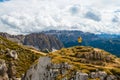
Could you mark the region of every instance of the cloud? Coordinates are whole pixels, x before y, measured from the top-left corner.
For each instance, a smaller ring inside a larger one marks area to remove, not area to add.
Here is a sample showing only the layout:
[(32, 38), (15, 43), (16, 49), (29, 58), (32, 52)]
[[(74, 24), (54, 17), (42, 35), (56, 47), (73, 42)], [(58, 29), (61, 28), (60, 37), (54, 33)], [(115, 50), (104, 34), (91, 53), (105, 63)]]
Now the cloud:
[(91, 11), (89, 11), (85, 14), (85, 18), (86, 18), (96, 21), (101, 21), (101, 16), (98, 11), (96, 14), (96, 12), (89, 10)]
[[(107, 33), (120, 34), (119, 24), (120, 22), (119, 18), (120, 16), (118, 11), (119, 11), (119, 7), (120, 1), (118, 0), (116, 0), (116, 2), (113, 0), (90, 0), (92, 1), (84, 0), (50, 0), (52, 1), (46, 0), (12, 0), (8, 1), (2, 2), (0, 4), (0, 31), (2, 32), (6, 32), (16, 34), (24, 34), (34, 32), (39, 32), (45, 30), (49, 30), (53, 29), (58, 30), (80, 30), (85, 32), (100, 33), (102, 32)], [(110, 4), (105, 4), (108, 3)], [(117, 12), (114, 11), (116, 11), (117, 9)]]

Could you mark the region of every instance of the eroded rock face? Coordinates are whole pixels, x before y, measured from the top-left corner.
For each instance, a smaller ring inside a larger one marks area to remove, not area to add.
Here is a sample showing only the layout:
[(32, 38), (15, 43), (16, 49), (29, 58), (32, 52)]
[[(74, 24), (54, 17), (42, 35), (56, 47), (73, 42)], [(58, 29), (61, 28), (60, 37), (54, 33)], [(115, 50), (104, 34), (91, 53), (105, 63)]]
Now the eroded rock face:
[(0, 59), (0, 80), (9, 80), (7, 73), (7, 67), (5, 61)]
[[(117, 78), (117, 77), (113, 75), (108, 75), (106, 72), (102, 71), (91, 72), (90, 74), (84, 73), (79, 71), (78, 73), (78, 71), (74, 71), (74, 70), (70, 72), (67, 71), (69, 70), (73, 67), (72, 66), (66, 63), (55, 64), (51, 63), (51, 58), (47, 57), (41, 57), (38, 62), (39, 63), (32, 65), (34, 66), (30, 66), (32, 67), (27, 71), (22, 79), (23, 80), (87, 80), (91, 79), (96, 80), (97, 78), (101, 80), (120, 80), (118, 79)], [(67, 76), (63, 76), (65, 75), (67, 74)]]
[(49, 35), (48, 35), (41, 33), (31, 33), (33, 34), (26, 35), (24, 41), (24, 43), (22, 44), (26, 45), (33, 46), (38, 49), (42, 51), (47, 51), (45, 50), (52, 51), (54, 49), (58, 50), (62, 48), (63, 46), (62, 42), (57, 39), (56, 37)]
[[(50, 63), (50, 58), (40, 58), (38, 64), (36, 64), (29, 69), (25, 75), (22, 80), (44, 80), (44, 78), (45, 78), (47, 74), (46, 75), (47, 71), (46, 69), (47, 65), (51, 64)], [(49, 76), (48, 75), (48, 77), (49, 77)], [(51, 78), (50, 77), (50, 79), (51, 79)]]

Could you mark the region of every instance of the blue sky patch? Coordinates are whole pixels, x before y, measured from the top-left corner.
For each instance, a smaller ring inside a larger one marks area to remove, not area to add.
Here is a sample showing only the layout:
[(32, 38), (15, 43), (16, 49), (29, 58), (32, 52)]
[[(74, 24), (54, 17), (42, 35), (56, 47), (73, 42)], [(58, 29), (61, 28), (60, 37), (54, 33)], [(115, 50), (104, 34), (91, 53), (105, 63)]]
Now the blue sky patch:
[(0, 2), (11, 1), (9, 0), (0, 0)]

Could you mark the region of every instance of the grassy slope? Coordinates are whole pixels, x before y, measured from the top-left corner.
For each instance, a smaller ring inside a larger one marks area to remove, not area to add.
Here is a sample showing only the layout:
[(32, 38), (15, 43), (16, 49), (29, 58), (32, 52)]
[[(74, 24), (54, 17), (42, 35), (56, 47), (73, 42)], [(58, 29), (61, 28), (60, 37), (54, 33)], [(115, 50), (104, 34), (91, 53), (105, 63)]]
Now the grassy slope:
[[(4, 38), (0, 36), (0, 59), (2, 59), (6, 60), (6, 63), (13, 62), (15, 64), (17, 73), (16, 76), (19, 77), (25, 72), (26, 72), (27, 69), (32, 65), (35, 60), (36, 60), (41, 56), (45, 56), (44, 53), (40, 52), (34, 50), (21, 45), (19, 45)], [(15, 60), (11, 58), (6, 55), (7, 51), (7, 49), (14, 50), (16, 51), (18, 55), (18, 59), (16, 60)]]
[(53, 63), (57, 63), (66, 62), (72, 65), (73, 66), (73, 70), (81, 71), (87, 73), (93, 72), (97, 70), (104, 71), (108, 73), (109, 74), (120, 75), (120, 59), (113, 55), (105, 51), (98, 49), (90, 47), (78, 46), (69, 48), (66, 49), (64, 48), (60, 50), (49, 54), (50, 57), (52, 57), (52, 61)]

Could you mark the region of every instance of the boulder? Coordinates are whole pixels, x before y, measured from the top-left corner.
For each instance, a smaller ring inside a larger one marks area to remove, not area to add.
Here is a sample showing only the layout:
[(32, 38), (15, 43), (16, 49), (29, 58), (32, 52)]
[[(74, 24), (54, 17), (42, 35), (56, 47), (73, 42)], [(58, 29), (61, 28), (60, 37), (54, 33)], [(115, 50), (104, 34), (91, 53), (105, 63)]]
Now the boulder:
[(95, 72), (91, 72), (90, 75), (90, 77), (94, 79), (97, 78), (98, 78), (98, 74)]
[(76, 75), (76, 79), (74, 80), (88, 80), (88, 74), (86, 73), (79, 73), (79, 71)]
[(16, 51), (14, 50), (7, 50), (7, 55), (12, 58), (16, 60), (17, 58), (18, 60), (18, 56)]
[(107, 73), (103, 71), (99, 71), (98, 74), (98, 78), (99, 76), (100, 80), (105, 80), (105, 79), (107, 75)]

